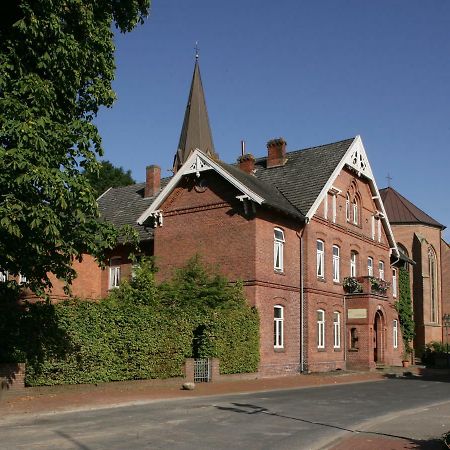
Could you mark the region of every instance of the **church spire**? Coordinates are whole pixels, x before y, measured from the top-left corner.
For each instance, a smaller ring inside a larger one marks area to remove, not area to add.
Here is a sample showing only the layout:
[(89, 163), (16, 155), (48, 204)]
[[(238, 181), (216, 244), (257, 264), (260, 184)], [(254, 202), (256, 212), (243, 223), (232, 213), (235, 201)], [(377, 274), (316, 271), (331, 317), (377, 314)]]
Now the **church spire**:
[(177, 151), (175, 155), (173, 168), (175, 173), (189, 157), (192, 151), (197, 148), (209, 155), (216, 158), (212, 136), (209, 121), (200, 73), (198, 58), (198, 48), (196, 48), (196, 56), (194, 69), (190, 91), (186, 109)]

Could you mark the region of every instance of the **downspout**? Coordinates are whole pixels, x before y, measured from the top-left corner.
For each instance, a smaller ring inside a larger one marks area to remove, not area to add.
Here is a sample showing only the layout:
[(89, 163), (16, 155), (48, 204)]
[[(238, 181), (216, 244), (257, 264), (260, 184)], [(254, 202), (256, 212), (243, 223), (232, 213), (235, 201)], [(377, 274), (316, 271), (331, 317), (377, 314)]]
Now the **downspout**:
[(305, 351), (304, 353), (305, 345), (304, 319), (304, 313), (305, 309), (304, 302), (304, 263), (303, 236), (305, 228), (309, 221), (309, 218), (306, 218), (304, 227), (301, 231), (301, 233), (297, 233), (300, 240), (300, 371), (301, 373), (305, 372)]

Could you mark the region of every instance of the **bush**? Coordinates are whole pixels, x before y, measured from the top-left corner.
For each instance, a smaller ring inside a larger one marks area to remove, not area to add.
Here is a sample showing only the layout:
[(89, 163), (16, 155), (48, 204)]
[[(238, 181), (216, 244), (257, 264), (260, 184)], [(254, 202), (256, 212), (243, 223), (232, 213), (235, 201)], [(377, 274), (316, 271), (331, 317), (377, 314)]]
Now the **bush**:
[(439, 358), (449, 358), (447, 356), (450, 352), (450, 344), (447, 343), (445, 344), (438, 341), (433, 341), (425, 345), (422, 355), (422, 362), (428, 367), (432, 367), (436, 365), (436, 360)]

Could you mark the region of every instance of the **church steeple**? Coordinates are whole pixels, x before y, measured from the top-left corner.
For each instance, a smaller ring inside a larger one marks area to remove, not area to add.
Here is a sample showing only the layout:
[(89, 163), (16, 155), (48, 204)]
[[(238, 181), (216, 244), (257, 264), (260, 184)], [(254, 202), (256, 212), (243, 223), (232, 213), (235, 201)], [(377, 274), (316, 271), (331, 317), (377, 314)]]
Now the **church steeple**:
[(209, 121), (205, 99), (200, 73), (198, 58), (198, 52), (196, 52), (196, 59), (189, 96), (186, 109), (177, 151), (175, 155), (173, 168), (175, 173), (189, 157), (192, 151), (197, 148), (216, 159), (216, 156)]

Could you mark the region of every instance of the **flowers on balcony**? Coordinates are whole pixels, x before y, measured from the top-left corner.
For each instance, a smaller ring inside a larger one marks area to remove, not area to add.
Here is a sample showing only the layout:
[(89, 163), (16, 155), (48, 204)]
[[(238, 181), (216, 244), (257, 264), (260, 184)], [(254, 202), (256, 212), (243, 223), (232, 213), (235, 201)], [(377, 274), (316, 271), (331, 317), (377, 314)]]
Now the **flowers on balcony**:
[(360, 293), (363, 291), (363, 287), (361, 283), (357, 282), (359, 281), (354, 277), (345, 277), (343, 281), (343, 287), (345, 291), (346, 292), (351, 294), (352, 293)]
[(385, 295), (388, 288), (389, 288), (390, 284), (386, 281), (379, 278), (373, 277), (369, 277), (370, 284), (372, 292), (380, 294)]

